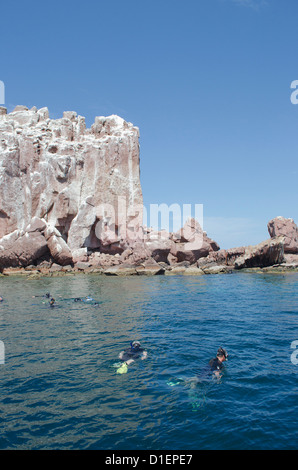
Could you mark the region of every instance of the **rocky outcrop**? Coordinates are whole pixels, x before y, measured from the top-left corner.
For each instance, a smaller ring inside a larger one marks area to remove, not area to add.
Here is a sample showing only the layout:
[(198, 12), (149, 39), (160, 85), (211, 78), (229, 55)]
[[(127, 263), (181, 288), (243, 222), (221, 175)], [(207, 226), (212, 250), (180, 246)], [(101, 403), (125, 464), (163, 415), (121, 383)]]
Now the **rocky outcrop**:
[(7, 267), (25, 267), (34, 263), (34, 261), (40, 258), (48, 252), (47, 243), (42, 233), (39, 231), (29, 232), (16, 230), (8, 235), (3, 237), (0, 241), (0, 271)]
[[(0, 118), (0, 238), (17, 230), (24, 230), (34, 216), (43, 219), (52, 227), (58, 230), (60, 240), (52, 239), (50, 243), (56, 245), (57, 257), (62, 245), (61, 236), (72, 251), (83, 248), (98, 249), (105, 247), (106, 251), (117, 250), (123, 251), (126, 245), (126, 214), (129, 207), (130, 214), (130, 224), (134, 227), (142, 224), (142, 213), (136, 209), (142, 204), (142, 194), (139, 176), (139, 129), (117, 116), (97, 117), (90, 129), (86, 129), (85, 118), (71, 111), (64, 113), (62, 119), (50, 120), (48, 109), (27, 108), (23, 106), (17, 106), (11, 114), (1, 113)], [(113, 239), (106, 239), (106, 226), (115, 228)], [(95, 234), (98, 223), (101, 223), (104, 229)], [(125, 227), (120, 227), (122, 214)]]
[(44, 235), (47, 243), (48, 248), (53, 259), (56, 263), (63, 266), (70, 265), (73, 263), (73, 259), (71, 251), (69, 247), (58, 230), (53, 227), (47, 226), (44, 231)]
[(72, 111), (64, 112), (62, 119), (50, 119), (47, 107), (41, 109), (18, 106), (9, 115), (4, 107), (0, 108), (0, 271), (11, 268), (17, 271), (33, 269), (40, 273), (82, 272), (102, 272), (107, 275), (206, 274), (231, 272), (235, 269), (269, 268), (275, 265), (282, 267), (294, 267), (298, 265), (298, 228), (292, 219), (277, 217), (268, 223), (268, 229), (271, 239), (254, 246), (240, 247), (224, 250), (203, 231), (197, 220), (190, 218), (178, 232), (159, 231), (143, 226), (143, 204), (140, 180), (139, 151), (139, 129), (117, 116), (97, 117), (90, 129), (86, 129), (85, 118)]
[[(104, 268), (122, 264), (140, 266), (146, 262), (151, 262), (151, 272), (156, 262), (171, 264), (187, 261), (193, 263), (199, 258), (219, 249), (216, 243), (208, 238), (194, 219), (190, 219), (178, 233), (170, 234), (164, 231), (159, 232), (142, 227), (143, 211), (139, 161), (139, 129), (117, 116), (97, 117), (90, 129), (86, 129), (85, 118), (72, 111), (64, 112), (61, 119), (50, 119), (47, 107), (41, 109), (18, 106), (8, 115), (4, 107), (0, 115), (0, 243), (2, 247), (0, 263), (4, 266), (25, 266), (38, 262), (38, 257), (48, 254), (51, 262), (61, 266), (75, 265), (86, 266), (100, 265)], [(26, 254), (20, 252), (23, 235), (26, 239)], [(31, 245), (36, 247), (35, 252)]]
[(145, 247), (150, 252), (150, 256), (157, 262), (164, 262), (170, 264), (176, 264), (185, 261), (193, 264), (200, 258), (206, 256), (210, 253), (219, 250), (219, 245), (208, 237), (206, 233), (202, 229), (198, 221), (192, 218), (189, 218), (178, 232), (173, 233), (169, 233), (165, 231), (148, 231), (145, 240), (146, 240)]
[(260, 243), (254, 246), (249, 246), (245, 248), (244, 254), (236, 259), (234, 265), (236, 269), (258, 267), (265, 267), (280, 264), (284, 261), (284, 242), (283, 237), (279, 237), (279, 238), (267, 240)]
[(267, 226), (270, 237), (273, 238), (284, 237), (284, 253), (298, 254), (298, 228), (293, 219), (289, 218), (285, 218), (283, 217), (279, 216), (269, 221)]
[(197, 265), (206, 272), (212, 272), (212, 268), (222, 268), (221, 271), (225, 271), (224, 267), (228, 267), (238, 269), (258, 267), (264, 267), (276, 265), (285, 262), (284, 251), (284, 241), (283, 237), (276, 237), (278, 238), (266, 240), (258, 244), (253, 246), (239, 247), (226, 250), (220, 250), (216, 252), (211, 252), (208, 256), (198, 260)]

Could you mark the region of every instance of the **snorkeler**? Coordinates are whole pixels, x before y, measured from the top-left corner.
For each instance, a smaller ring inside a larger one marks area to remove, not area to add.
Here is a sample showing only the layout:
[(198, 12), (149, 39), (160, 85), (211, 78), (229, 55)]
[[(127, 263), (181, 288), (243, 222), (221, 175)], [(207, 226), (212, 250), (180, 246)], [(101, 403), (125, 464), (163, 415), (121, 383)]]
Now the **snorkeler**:
[(49, 302), (50, 307), (54, 307), (55, 305), (55, 299), (53, 298), (51, 298)]
[(128, 365), (135, 361), (136, 359), (141, 358), (141, 360), (145, 359), (147, 356), (147, 352), (142, 348), (141, 347), (141, 343), (138, 341), (134, 341), (130, 343), (130, 348), (125, 349), (124, 351), (120, 352), (119, 357), (119, 359), (123, 360)]
[(91, 297), (89, 296), (85, 296), (87, 297), (81, 298), (80, 297), (74, 298), (74, 302), (92, 302), (95, 300)]
[(31, 297), (33, 298), (42, 297), (50, 299), (48, 298), (51, 298), (51, 295), (48, 291), (46, 294), (42, 295), (35, 295)]
[(127, 366), (133, 363), (136, 359), (141, 358), (139, 359), (143, 360), (147, 358), (147, 352), (142, 348), (141, 347), (141, 343), (138, 341), (134, 341), (130, 343), (130, 348), (128, 348), (120, 352), (119, 357), (122, 361), (124, 361), (122, 365), (117, 369), (117, 373), (123, 374), (122, 373), (127, 373)]
[(220, 347), (217, 352), (216, 358), (211, 359), (209, 363), (210, 368), (212, 372), (215, 372), (215, 374), (218, 374), (219, 372), (223, 367), (223, 362), (225, 362), (226, 361), (228, 357), (228, 353), (227, 352), (224, 348)]

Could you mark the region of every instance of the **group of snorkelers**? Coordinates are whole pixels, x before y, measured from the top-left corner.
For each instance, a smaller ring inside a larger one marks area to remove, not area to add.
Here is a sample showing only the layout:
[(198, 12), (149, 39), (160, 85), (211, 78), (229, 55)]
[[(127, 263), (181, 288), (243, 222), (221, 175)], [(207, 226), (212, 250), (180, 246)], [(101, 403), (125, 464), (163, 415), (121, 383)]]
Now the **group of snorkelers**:
[[(133, 341), (130, 343), (130, 347), (120, 352), (119, 357), (120, 360), (123, 361), (120, 366), (116, 372), (121, 374), (127, 372), (127, 366), (133, 363), (137, 358), (143, 360), (147, 358), (147, 354), (146, 350), (141, 347), (141, 343), (138, 341)], [(216, 357), (209, 361), (209, 370), (217, 375), (219, 371), (223, 369), (224, 364), (223, 363), (227, 360), (228, 356), (226, 349), (220, 347), (217, 352)], [(91, 303), (94, 305), (100, 305), (92, 297), (88, 296), (84, 297), (78, 297), (71, 299), (66, 299), (76, 302), (84, 302)], [(56, 302), (55, 298), (51, 296), (49, 292), (45, 293), (47, 294), (40, 296), (49, 300), (49, 307), (56, 307)], [(0, 302), (3, 302), (3, 297), (0, 295)], [(38, 296), (32, 296), (35, 297), (40, 297)]]
[[(133, 363), (137, 358), (143, 360), (147, 358), (147, 354), (146, 350), (141, 347), (141, 343), (138, 341), (134, 341), (130, 343), (130, 347), (120, 352), (119, 357), (123, 362), (117, 370), (117, 374), (118, 373), (122, 374), (127, 372), (127, 366)], [(219, 371), (223, 370), (224, 363), (228, 358), (228, 352), (223, 347), (219, 347), (217, 351), (216, 357), (209, 361), (209, 370), (217, 376), (219, 375)]]
[[(95, 306), (99, 306), (99, 302), (95, 301), (92, 297), (88, 296), (84, 297), (78, 297), (70, 299), (61, 299), (61, 301), (65, 300), (69, 300), (75, 302), (85, 302), (91, 304)], [(33, 298), (38, 297), (42, 297), (46, 299), (48, 299), (49, 305), (50, 307), (54, 307), (58, 306), (56, 302), (56, 300), (48, 291), (47, 293), (41, 296), (33, 296)]]

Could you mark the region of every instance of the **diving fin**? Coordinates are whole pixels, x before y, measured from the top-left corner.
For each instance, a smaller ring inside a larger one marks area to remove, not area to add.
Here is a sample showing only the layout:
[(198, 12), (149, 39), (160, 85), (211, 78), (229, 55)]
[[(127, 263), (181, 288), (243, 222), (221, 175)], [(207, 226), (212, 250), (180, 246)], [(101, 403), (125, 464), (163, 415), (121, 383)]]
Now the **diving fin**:
[(117, 369), (116, 373), (118, 374), (122, 374), (127, 373), (128, 369), (127, 364), (125, 362)]

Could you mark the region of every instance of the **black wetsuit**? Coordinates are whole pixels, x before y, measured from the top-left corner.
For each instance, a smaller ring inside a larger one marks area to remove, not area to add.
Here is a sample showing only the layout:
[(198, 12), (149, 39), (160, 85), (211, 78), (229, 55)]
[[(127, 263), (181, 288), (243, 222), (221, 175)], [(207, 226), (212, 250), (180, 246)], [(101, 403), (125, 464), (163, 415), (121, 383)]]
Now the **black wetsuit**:
[(125, 349), (121, 359), (124, 361), (128, 361), (130, 359), (134, 359), (132, 360), (138, 359), (142, 355), (145, 350), (142, 348), (140, 348), (135, 350), (130, 348), (126, 348), (128, 349)]
[(222, 363), (218, 358), (213, 358), (215, 359), (210, 360), (209, 364), (211, 371), (221, 370), (223, 368), (223, 364)]

